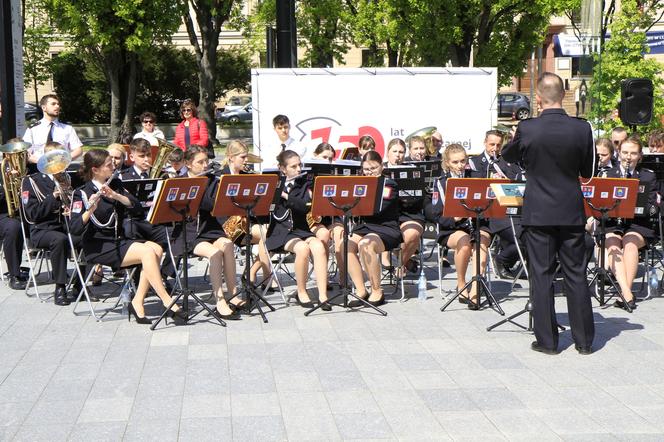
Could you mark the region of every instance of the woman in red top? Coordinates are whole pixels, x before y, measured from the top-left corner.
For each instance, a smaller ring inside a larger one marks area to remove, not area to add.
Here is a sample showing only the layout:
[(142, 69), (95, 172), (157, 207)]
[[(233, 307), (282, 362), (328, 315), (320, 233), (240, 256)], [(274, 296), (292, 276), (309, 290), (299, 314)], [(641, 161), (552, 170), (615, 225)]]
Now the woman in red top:
[(175, 134), (174, 144), (185, 150), (190, 145), (199, 145), (207, 148), (209, 143), (208, 136), (208, 132), (206, 122), (197, 118), (197, 109), (191, 99), (186, 99), (181, 103), (180, 110), (180, 114), (184, 120), (177, 126)]

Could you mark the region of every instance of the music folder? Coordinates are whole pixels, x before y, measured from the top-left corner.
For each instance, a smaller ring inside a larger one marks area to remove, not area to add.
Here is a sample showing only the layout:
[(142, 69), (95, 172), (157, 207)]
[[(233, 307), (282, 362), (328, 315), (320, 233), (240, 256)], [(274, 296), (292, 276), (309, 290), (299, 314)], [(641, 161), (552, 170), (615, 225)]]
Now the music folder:
[(150, 206), (153, 201), (159, 179), (137, 179), (135, 180), (126, 180), (122, 182), (123, 188), (136, 197), (144, 208)]
[(430, 159), (423, 161), (405, 161), (402, 165), (413, 165), (418, 166), (423, 168), (424, 174), (424, 179), (427, 190), (429, 192), (433, 189), (434, 181), (442, 175), (442, 163), (441, 159), (436, 158), (434, 159)]
[(406, 165), (404, 166), (388, 167), (383, 169), (383, 174), (391, 178), (397, 182), (399, 191), (399, 198), (408, 201), (421, 199), (423, 197), (425, 188), (424, 172), (423, 167), (412, 165)]
[[(637, 199), (637, 195), (640, 190), (639, 180), (630, 178), (606, 178), (594, 177), (588, 182), (584, 179), (580, 179), (581, 189), (584, 199), (585, 214), (589, 217), (593, 216), (597, 217), (601, 216), (600, 208), (607, 209), (612, 208), (607, 213), (608, 218), (634, 218)], [(641, 207), (641, 211), (644, 216), (645, 204), (647, 201), (647, 189), (643, 188), (641, 193), (645, 194), (646, 201)], [(592, 209), (587, 202), (590, 202), (596, 209)]]
[(362, 159), (361, 158), (358, 147), (346, 147), (342, 152), (339, 157), (342, 160), (352, 160), (359, 161)]
[[(509, 183), (509, 179), (479, 178), (449, 178), (446, 182), (446, 188), (443, 207), (443, 216), (448, 217), (459, 217), (463, 218), (470, 217), (477, 217), (477, 212), (468, 209), (479, 208), (486, 208), (483, 212), (482, 217), (486, 219), (491, 218), (505, 218), (507, 209), (496, 202), (496, 196), (491, 186), (492, 183)], [(489, 204), (492, 200), (494, 203)], [(467, 208), (462, 205), (466, 204)]]
[(211, 214), (216, 217), (220, 217), (238, 215), (243, 216), (247, 215), (246, 208), (236, 206), (249, 206), (254, 216), (264, 216), (274, 210), (275, 201), (280, 194), (279, 190), (280, 177), (275, 174), (249, 174), (235, 175), (225, 174), (220, 177), (214, 207)]
[(344, 216), (344, 210), (332, 206), (331, 201), (338, 206), (351, 206), (355, 204), (351, 211), (353, 216), (370, 216), (380, 211), (384, 189), (384, 177), (364, 176), (317, 176), (314, 182), (312, 207), (311, 212), (313, 216)]
[(203, 196), (208, 184), (208, 178), (204, 176), (201, 177), (181, 178), (175, 178), (158, 181), (154, 196), (153, 203), (148, 212), (146, 219), (152, 224), (159, 224), (183, 221), (183, 211), (188, 215), (197, 214)]

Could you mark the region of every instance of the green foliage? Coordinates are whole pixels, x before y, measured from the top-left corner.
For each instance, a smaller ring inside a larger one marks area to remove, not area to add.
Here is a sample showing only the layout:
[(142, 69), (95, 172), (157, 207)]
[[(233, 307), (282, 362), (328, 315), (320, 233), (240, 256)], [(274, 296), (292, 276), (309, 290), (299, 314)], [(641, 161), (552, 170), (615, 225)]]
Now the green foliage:
[(60, 98), (62, 106), (60, 118), (65, 121), (72, 123), (101, 123), (108, 122), (110, 107), (110, 102), (108, 88), (103, 73), (80, 51), (67, 51), (59, 54), (53, 60), (51, 67), (55, 91)]
[(307, 49), (302, 60), (304, 65), (314, 67), (331, 67), (334, 60), (341, 63), (344, 54), (348, 51), (351, 34), (350, 19), (350, 12), (343, 2), (336, 0), (299, 0), (296, 12), (296, 20), (299, 36)]
[(217, 62), (215, 87), (216, 99), (222, 98), (231, 90), (235, 89), (248, 92), (250, 91), (252, 62), (250, 53), (245, 48), (231, 48), (222, 50), (217, 52)]
[(651, 58), (646, 58), (642, 55), (648, 50), (644, 28), (653, 20), (649, 13), (645, 13), (636, 0), (622, 0), (621, 9), (615, 16), (609, 28), (611, 36), (607, 39), (601, 55), (596, 53), (595, 58), (596, 65), (593, 71), (593, 77), (590, 87), (590, 94), (592, 102), (592, 108), (589, 115), (590, 119), (595, 122), (598, 128), (608, 130), (623, 123), (611, 120), (611, 114), (613, 110), (618, 108), (621, 88), (620, 84), (622, 79), (631, 78), (648, 78), (652, 80), (654, 85), (654, 102), (653, 119), (650, 125), (638, 127), (640, 132), (645, 133), (662, 126), (661, 118), (664, 113), (664, 98), (662, 94), (664, 83), (661, 75), (664, 70), (664, 65)]

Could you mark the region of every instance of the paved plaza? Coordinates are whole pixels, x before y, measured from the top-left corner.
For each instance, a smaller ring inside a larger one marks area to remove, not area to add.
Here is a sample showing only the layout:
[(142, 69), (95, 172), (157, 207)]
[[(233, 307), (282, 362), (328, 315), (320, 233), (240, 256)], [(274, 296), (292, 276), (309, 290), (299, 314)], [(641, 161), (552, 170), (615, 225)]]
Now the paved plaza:
[[(640, 303), (634, 314), (593, 303), (597, 332), (592, 356), (581, 356), (575, 351), (568, 330), (561, 334), (562, 354), (552, 357), (529, 350), (533, 335), (509, 324), (487, 333), (486, 327), (502, 318), (488, 307), (474, 313), (455, 301), (446, 312), (442, 312), (436, 272), (429, 268), (428, 300), (417, 301), (415, 285), (406, 286), (410, 298), (402, 304), (392, 297), (384, 307), (388, 316), (339, 308), (305, 317), (300, 306), (285, 307), (278, 294), (269, 295), (278, 310), (268, 314), (269, 323), (264, 324), (257, 315), (232, 322), (224, 329), (203, 316), (187, 326), (160, 326), (155, 332), (111, 312), (99, 323), (87, 315), (73, 316), (71, 308), (44, 303), (2, 286), (0, 293), (0, 440), (80, 440), (91, 441), (114, 440), (368, 440), (373, 439), (500, 440), (664, 440), (664, 299), (658, 297)], [(494, 281), (492, 287), (508, 315), (524, 307), (527, 294), (526, 284), (510, 294), (507, 281)], [(194, 286), (204, 290), (203, 263), (196, 261), (192, 270)], [(564, 299), (557, 298), (558, 318), (562, 325), (568, 324)], [(160, 312), (157, 297), (149, 297), (146, 309), (151, 316)], [(443, 285), (446, 290), (455, 287), (454, 274), (447, 272)], [(110, 292), (114, 285), (107, 283), (95, 293)], [(49, 294), (52, 286), (44, 285), (42, 291)], [(98, 308), (115, 302), (112, 298)]]

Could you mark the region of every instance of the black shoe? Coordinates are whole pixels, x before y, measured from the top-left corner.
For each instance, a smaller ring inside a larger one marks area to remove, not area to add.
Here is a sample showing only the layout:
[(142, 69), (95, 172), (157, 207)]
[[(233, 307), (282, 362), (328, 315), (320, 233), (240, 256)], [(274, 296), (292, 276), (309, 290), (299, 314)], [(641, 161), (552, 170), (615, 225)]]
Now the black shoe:
[(224, 320), (232, 320), (230, 321), (237, 320), (241, 320), (241, 318), (240, 314), (236, 311), (234, 311), (230, 314), (225, 315), (220, 313), (216, 307), (212, 310), (212, 311), (215, 316), (220, 318)]
[(324, 301), (320, 303), (320, 310), (325, 311), (330, 311), (332, 310), (332, 306), (326, 301)]
[(139, 317), (136, 312), (133, 306), (133, 304), (129, 303), (128, 306), (128, 322), (132, 321), (131, 320), (131, 316), (134, 315), (135, 319), (138, 324), (152, 324), (152, 321), (148, 318), (144, 316), (145, 317)]
[(629, 311), (628, 307), (632, 310), (636, 309), (636, 303), (634, 299), (630, 300), (632, 301), (627, 301), (627, 303), (623, 302), (622, 300), (618, 300), (614, 302), (614, 307), (623, 309), (624, 310)]
[(27, 280), (20, 276), (11, 276), (9, 279), (9, 287), (14, 290), (23, 290), (26, 288), (27, 284)]
[(371, 305), (375, 307), (378, 307), (384, 304), (385, 304), (385, 300), (384, 295), (379, 298), (379, 299), (374, 301), (370, 300), (367, 300), (367, 302)]
[(178, 321), (184, 322), (188, 321), (188, 317), (187, 317), (182, 309), (177, 310), (179, 311), (168, 310), (166, 316), (175, 320), (176, 323), (180, 322)]
[(475, 302), (469, 299), (467, 301), (467, 307), (469, 310), (476, 311), (480, 309), (480, 304), (479, 302)]
[(560, 353), (560, 351), (556, 349), (548, 349), (539, 345), (538, 341), (533, 341), (531, 344), (531, 349), (534, 351), (540, 352), (549, 355), (556, 355)]
[(593, 351), (591, 346), (583, 346), (575, 345), (575, 348), (578, 353), (582, 355), (588, 355), (592, 354)]
[[(355, 299), (353, 300), (348, 302), (348, 307), (352, 308), (356, 308), (365, 306), (365, 303), (357, 299)], [(365, 301), (368, 299), (368, 294), (365, 298), (360, 298)]]
[(312, 308), (314, 307), (314, 303), (311, 301), (306, 302), (302, 302), (299, 297), (299, 296), (296, 295), (296, 300), (298, 305), (305, 308)]
[(449, 268), (452, 266), (447, 258), (443, 258), (442, 263), (442, 267), (445, 268)]
[(419, 269), (419, 262), (411, 257), (405, 266), (407, 271), (413, 274), (417, 273)]
[(54, 298), (54, 304), (60, 306), (65, 306), (70, 305), (70, 302), (67, 300), (65, 287), (58, 287), (55, 289)]
[(70, 289), (66, 294), (66, 299), (71, 303), (75, 302), (77, 299), (79, 294), (82, 290), (82, 287), (79, 285), (73, 285)]
[(495, 272), (500, 279), (513, 279), (513, 277), (512, 273), (508, 267), (507, 269), (507, 266), (501, 264), (497, 264), (495, 270)]

